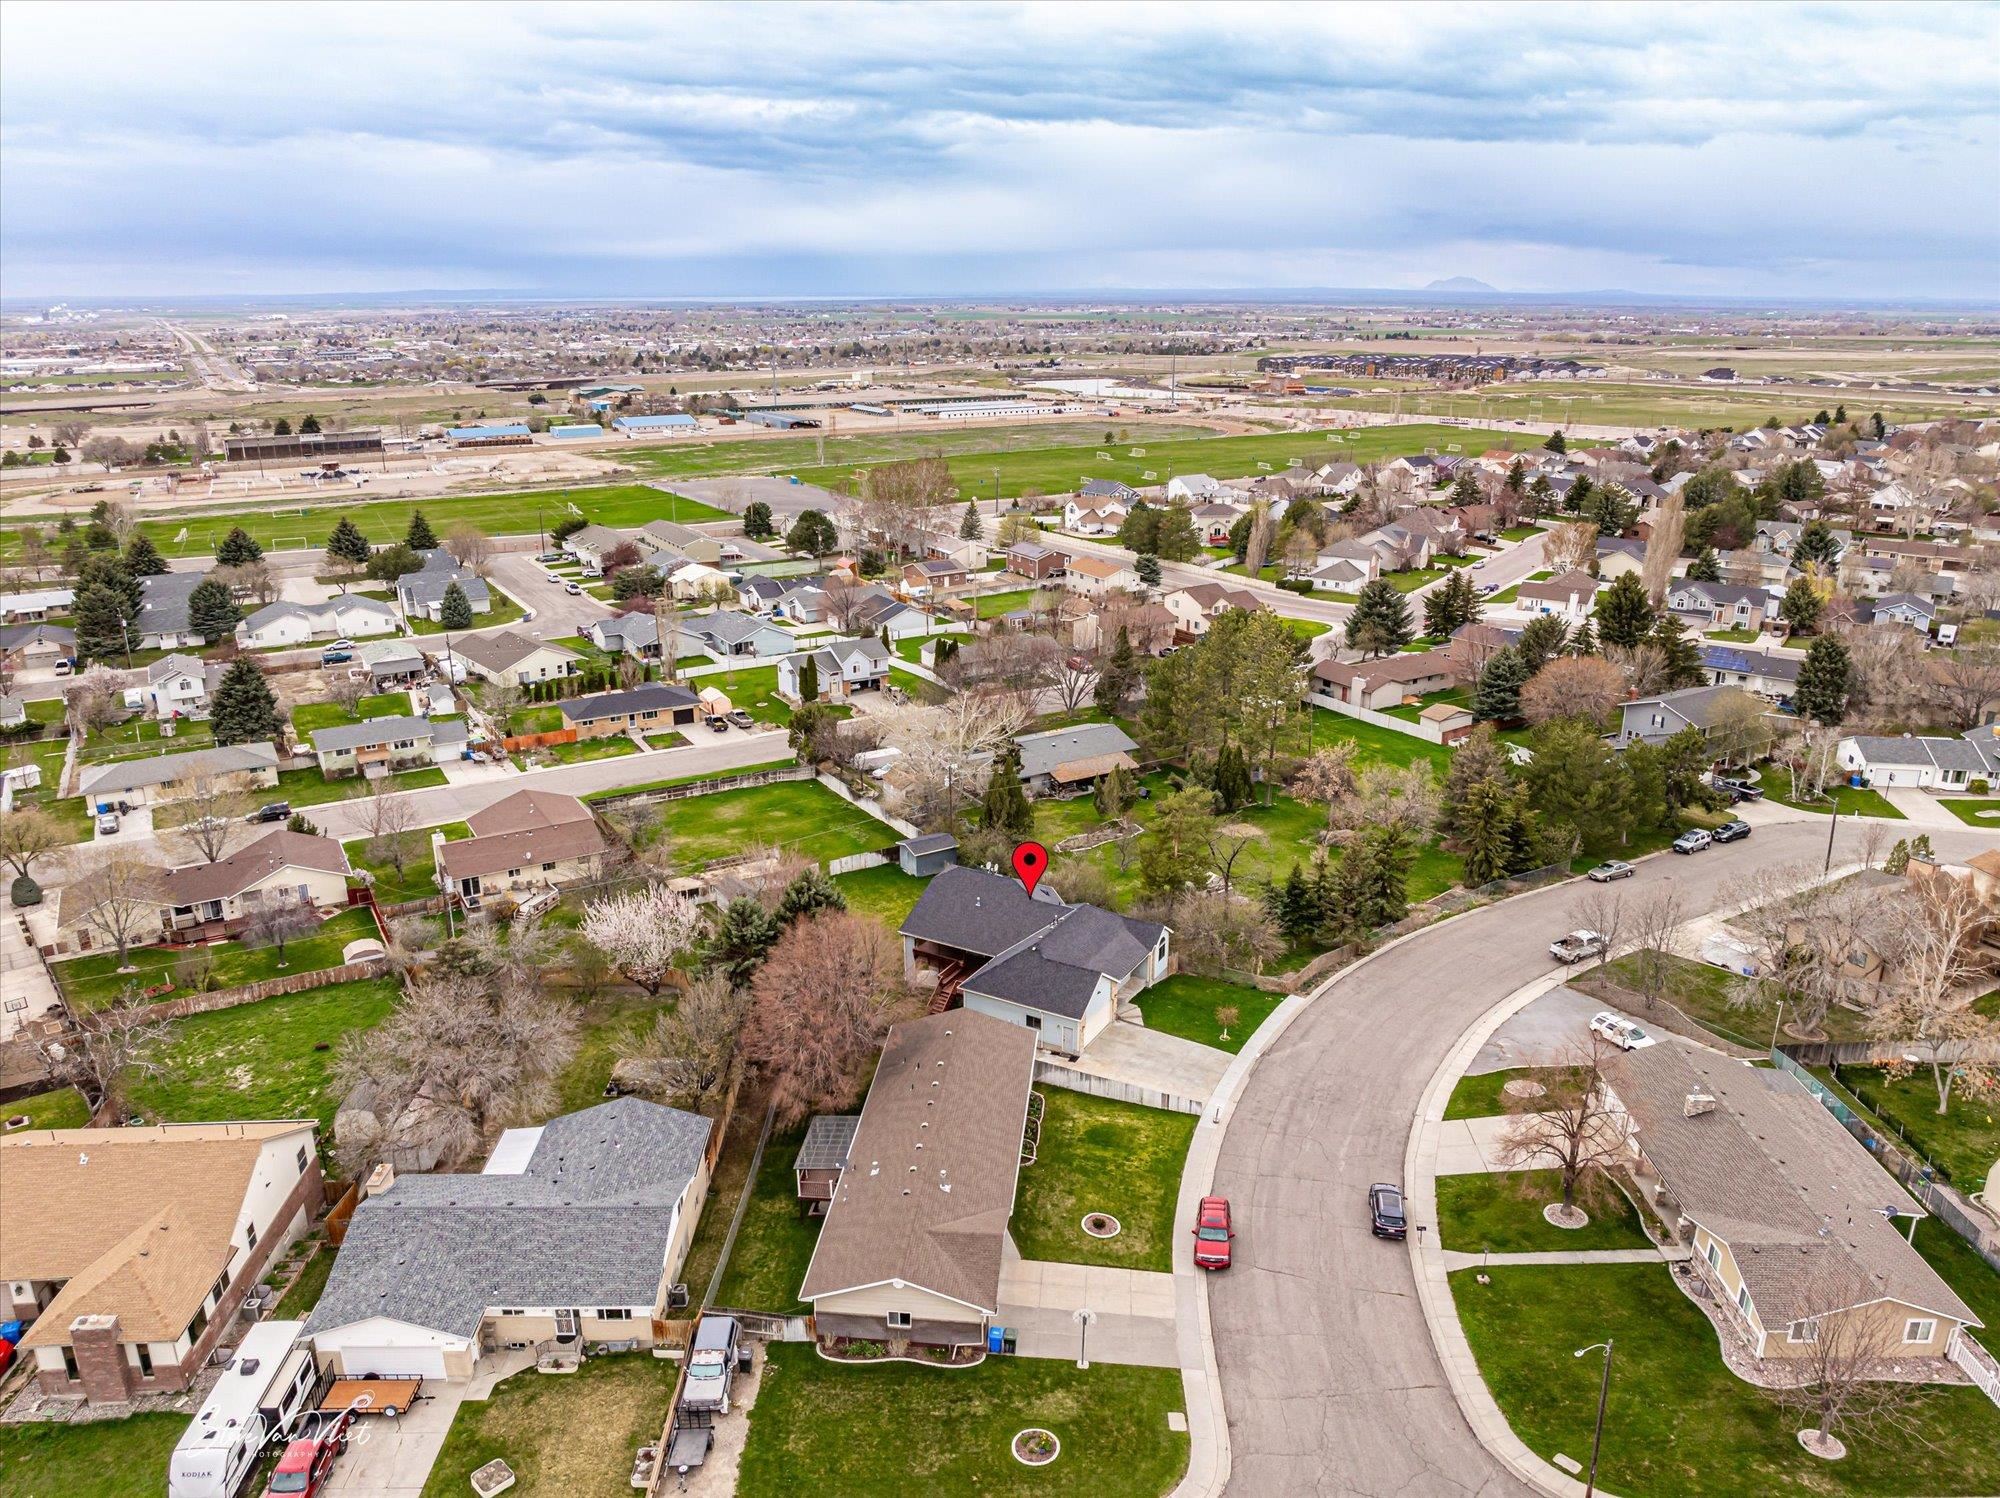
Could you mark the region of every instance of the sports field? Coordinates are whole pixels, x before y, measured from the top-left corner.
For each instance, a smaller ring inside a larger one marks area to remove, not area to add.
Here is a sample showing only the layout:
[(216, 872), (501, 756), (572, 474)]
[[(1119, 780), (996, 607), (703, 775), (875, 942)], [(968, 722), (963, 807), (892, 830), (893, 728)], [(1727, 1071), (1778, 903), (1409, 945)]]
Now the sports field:
[[(1829, 390), (1811, 393), (1645, 383), (1562, 383), (1532, 382), (1515, 387), (1489, 386), (1476, 393), (1408, 390), (1396, 395), (1368, 393), (1319, 402), (1333, 408), (1400, 412), (1506, 422), (1516, 420), (1638, 427), (1659, 426), (1750, 429), (1775, 418), (1783, 424), (1797, 424), (1845, 403), (1850, 419), (1864, 419), (1879, 409), (1889, 424), (1969, 413), (1965, 402), (1927, 402), (1918, 396), (1899, 397), (1891, 392)], [(1356, 381), (1366, 387), (1380, 382)]]

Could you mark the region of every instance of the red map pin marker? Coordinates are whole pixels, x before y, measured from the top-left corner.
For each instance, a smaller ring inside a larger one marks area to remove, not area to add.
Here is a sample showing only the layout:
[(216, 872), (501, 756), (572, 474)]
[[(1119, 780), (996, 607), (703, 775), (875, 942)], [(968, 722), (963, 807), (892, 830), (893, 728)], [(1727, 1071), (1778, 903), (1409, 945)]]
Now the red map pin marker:
[(1012, 858), (1013, 869), (1031, 898), (1039, 880), (1046, 871), (1048, 864), (1048, 854), (1043, 845), (1032, 841), (1018, 844), (1014, 850)]

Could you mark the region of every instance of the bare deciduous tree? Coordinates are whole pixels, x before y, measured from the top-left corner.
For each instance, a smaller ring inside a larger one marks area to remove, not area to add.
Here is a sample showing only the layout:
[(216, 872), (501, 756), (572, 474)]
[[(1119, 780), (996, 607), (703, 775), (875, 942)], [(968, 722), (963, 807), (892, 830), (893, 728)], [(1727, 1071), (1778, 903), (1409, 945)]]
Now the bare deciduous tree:
[(1367, 767), (1358, 778), (1355, 794), (1336, 807), (1337, 824), (1358, 830), (1373, 828), (1400, 827), (1417, 839), (1428, 838), (1436, 825), (1440, 806), (1439, 792), (1429, 763), (1420, 762), (1405, 766), (1382, 764)]
[(288, 968), (287, 949), (290, 944), (313, 934), (319, 927), (319, 919), (311, 907), (293, 901), (266, 903), (247, 917), (243, 933), (244, 944), (254, 947), (268, 947), (276, 953), (278, 969)]
[(251, 829), (245, 819), (256, 804), (249, 776), (239, 773), (201, 773), (191, 778), (188, 795), (174, 804), (174, 812), (183, 819), (167, 833), (169, 844), (191, 861), (215, 863), (248, 839)]
[(444, 538), (444, 549), (463, 567), (482, 577), (486, 575), (494, 551), (493, 542), (482, 530), (468, 522), (462, 521), (451, 525)]
[(627, 979), (657, 995), (677, 960), (694, 947), (706, 926), (700, 911), (691, 900), (662, 884), (652, 884), (607, 896), (588, 905), (580, 929), (583, 938), (603, 952)]
[(1330, 833), (1338, 822), (1339, 808), (1355, 794), (1358, 784), (1354, 761), (1358, 746), (1352, 740), (1338, 740), (1316, 750), (1295, 772), (1290, 785), (1291, 792), (1297, 799), (1327, 807), (1327, 829)]
[(1800, 1339), (1785, 1364), (1794, 1381), (1769, 1391), (1779, 1407), (1809, 1422), (1801, 1431), (1807, 1449), (1827, 1458), (1844, 1455), (1846, 1437), (1864, 1440), (1893, 1436), (1929, 1443), (1918, 1415), (1932, 1391), (1929, 1385), (1883, 1375), (1905, 1355), (1900, 1339), (1901, 1317), (1890, 1315), (1878, 1288), (1828, 1269), (1818, 1275), (1805, 1293), (1809, 1314), (1796, 1319), (1786, 1330)]
[(1226, 967), (1255, 973), (1285, 950), (1285, 941), (1273, 922), (1256, 902), (1220, 892), (1198, 894), (1178, 902), (1173, 937), (1182, 961), (1191, 971), (1219, 977)]
[(1564, 1214), (1576, 1211), (1579, 1198), (1587, 1199), (1607, 1184), (1607, 1173), (1620, 1162), (1623, 1150), (1622, 1133), (1610, 1108), (1601, 1069), (1610, 1052), (1607, 1043), (1593, 1035), (1565, 1046), (1543, 1095), (1516, 1103), (1523, 1111), (1503, 1130), (1499, 1157), (1512, 1168), (1553, 1169), (1559, 1174)]
[(124, 719), (123, 690), (119, 673), (100, 663), (88, 668), (80, 680), (64, 693), (68, 721), (75, 731), (86, 736)]
[(96, 868), (65, 891), (64, 918), (68, 922), (73, 899), (81, 913), (78, 921), (102, 943), (115, 947), (120, 971), (128, 969), (131, 946), (159, 938), (161, 928), (163, 870), (128, 849), (116, 849)]
[(1554, 525), (1545, 534), (1543, 540), (1543, 555), (1548, 567), (1558, 574), (1571, 570), (1588, 569), (1595, 560), (1598, 527), (1595, 523), (1578, 521)]
[(132, 1001), (129, 997), (91, 1013), (87, 1027), (72, 1028), (57, 1038), (34, 1042), (36, 1052), (56, 1086), (74, 1086), (91, 1105), (93, 1119), (115, 1123), (125, 1117), (129, 1089), (134, 1079), (161, 1071), (160, 1053), (167, 1033), (164, 1021), (146, 1018), (144, 1007)]
[(1623, 920), (1635, 944), (1631, 965), (1638, 990), (1650, 1009), (1665, 998), (1675, 965), (1671, 949), (1679, 928), (1686, 920), (1686, 905), (1680, 890), (1672, 885), (1658, 885), (1636, 893), (1624, 909)]
[(413, 797), (406, 794), (385, 793), (382, 783), (378, 782), (369, 796), (364, 814), (364, 824), (370, 836), (368, 854), (377, 863), (387, 858), (399, 876), (403, 874), (410, 853), (404, 835), (420, 824)]
[(1032, 700), (1011, 692), (960, 692), (935, 707), (912, 704), (891, 706), (870, 713), (881, 728), (884, 744), (902, 751), (895, 765), (904, 800), (904, 815), (921, 826), (934, 829), (956, 826), (956, 817), (983, 794), (992, 755), (1027, 726), (1034, 715)]
[(1577, 717), (1600, 723), (1609, 718), (1627, 693), (1626, 675), (1615, 664), (1597, 656), (1576, 657), (1558, 657), (1544, 664), (1523, 688), (1519, 697), (1522, 713), (1532, 725), (1568, 717)]
[(709, 971), (692, 982), (673, 1008), (661, 1013), (644, 1039), (622, 1056), (614, 1071), (620, 1083), (658, 1101), (700, 1113), (727, 1088), (749, 995), (732, 987), (724, 974)]
[(1962, 730), (1971, 728), (1982, 722), (1988, 705), (2000, 698), (2000, 647), (1981, 646), (1965, 648), (1931, 658), (1930, 665), (1933, 695), (1951, 727)]
[(0, 861), (12, 868), (18, 877), (28, 877), (37, 863), (66, 851), (69, 841), (67, 831), (52, 815), (36, 807), (22, 807), (0, 818)]
[(1657, 608), (1662, 605), (1684, 539), (1685, 521), (1685, 501), (1683, 492), (1679, 489), (1670, 492), (1651, 518), (1649, 534), (1644, 556), (1642, 578), (1649, 601)]
[(1982, 939), (1994, 916), (1969, 883), (1940, 868), (1913, 878), (1897, 898), (1876, 904), (1880, 916), (1870, 935), (1884, 961), (1888, 992), (1869, 1014), (1870, 1031), (1887, 1040), (1928, 1042), (1930, 1068), (1940, 1115), (1947, 1113), (1955, 1080), (1968, 1077), (1984, 1083), (1993, 1069), (1976, 1058), (1986, 1043), (2000, 1037), (2000, 1022), (1979, 1013), (1973, 1003), (1993, 967), (1982, 950)]

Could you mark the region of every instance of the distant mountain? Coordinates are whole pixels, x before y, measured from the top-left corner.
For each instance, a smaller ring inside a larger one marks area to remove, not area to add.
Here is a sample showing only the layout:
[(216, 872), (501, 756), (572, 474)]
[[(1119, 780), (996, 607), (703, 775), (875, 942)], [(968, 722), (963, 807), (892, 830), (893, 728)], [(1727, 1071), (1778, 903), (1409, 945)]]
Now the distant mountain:
[(1456, 276), (1435, 280), (1422, 289), (1433, 292), (1459, 292), (1478, 293), (1498, 295), (1497, 289), (1478, 279), (1465, 276)]

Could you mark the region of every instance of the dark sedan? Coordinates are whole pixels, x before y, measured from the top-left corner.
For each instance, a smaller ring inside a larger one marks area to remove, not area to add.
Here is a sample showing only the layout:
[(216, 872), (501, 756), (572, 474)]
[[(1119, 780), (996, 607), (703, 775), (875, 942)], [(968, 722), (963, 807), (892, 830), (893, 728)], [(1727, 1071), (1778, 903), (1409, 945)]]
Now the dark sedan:
[(1375, 1236), (1400, 1241), (1406, 1237), (1406, 1221), (1404, 1201), (1399, 1187), (1389, 1184), (1377, 1183), (1370, 1188), (1369, 1199), (1371, 1230)]
[(1719, 844), (1731, 842), (1749, 837), (1752, 831), (1750, 824), (1741, 820), (1733, 820), (1713, 829), (1713, 841)]

